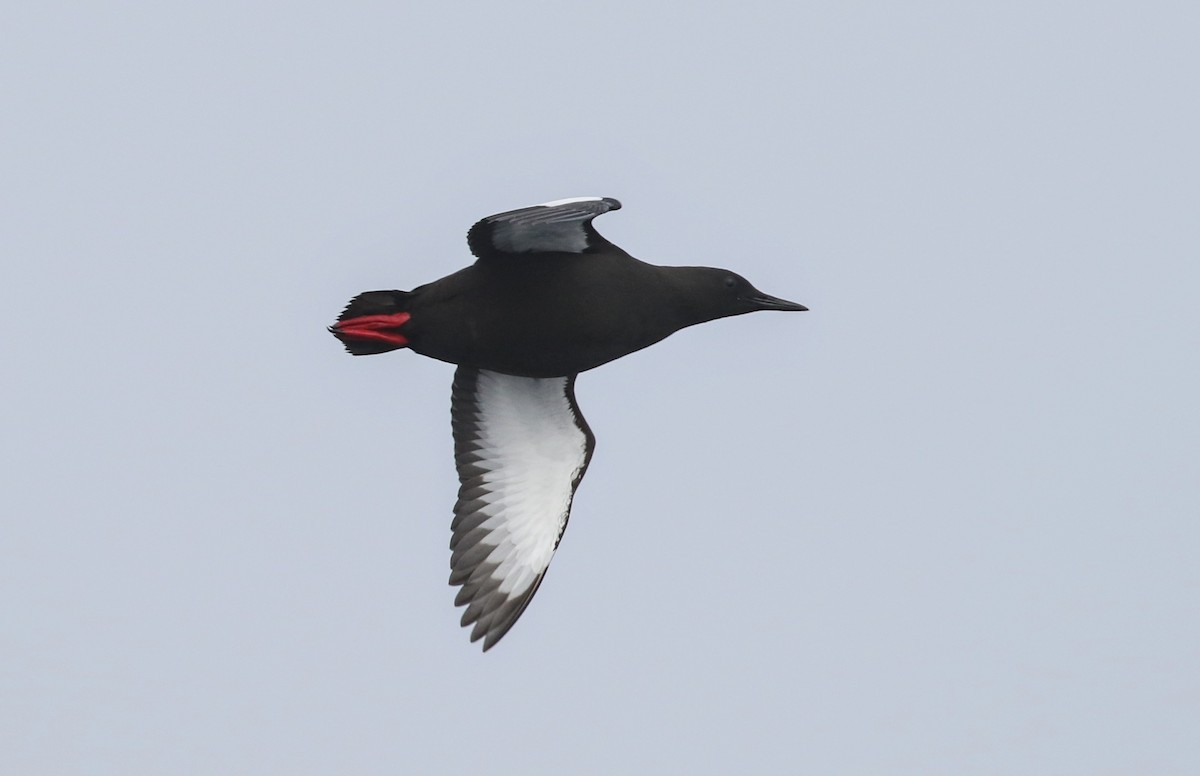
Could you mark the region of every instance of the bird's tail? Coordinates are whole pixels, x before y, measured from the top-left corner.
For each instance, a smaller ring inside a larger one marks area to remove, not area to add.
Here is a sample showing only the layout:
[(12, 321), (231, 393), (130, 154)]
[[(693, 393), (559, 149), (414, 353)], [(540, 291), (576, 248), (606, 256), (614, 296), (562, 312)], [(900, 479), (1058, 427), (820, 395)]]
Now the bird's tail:
[(401, 331), (411, 318), (408, 308), (412, 296), (411, 292), (395, 290), (383, 290), (362, 293), (352, 299), (329, 331), (340, 340), (352, 355), (368, 355), (382, 353), (405, 347), (409, 344), (409, 338)]

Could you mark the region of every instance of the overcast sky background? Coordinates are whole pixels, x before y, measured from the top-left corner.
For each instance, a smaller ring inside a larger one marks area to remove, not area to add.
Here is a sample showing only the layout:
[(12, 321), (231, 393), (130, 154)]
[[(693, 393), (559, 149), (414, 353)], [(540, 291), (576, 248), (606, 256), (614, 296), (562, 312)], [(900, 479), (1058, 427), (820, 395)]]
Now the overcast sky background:
[[(1200, 151), (1200, 13), (1194, 3), (557, 3), (524, 1), (484, 4), (375, 2), (13, 3), (0, 14), (0, 344), (0, 773), (25, 774), (495, 773), (1194, 774), (1200, 771)], [(809, 314), (761, 314), (706, 324), (580, 378), (577, 394), (599, 444), (552, 571), (522, 621), (486, 656), (461, 631), (448, 578), (450, 512), (456, 489), (448, 413), (452, 367), (404, 352), (352, 360), (323, 329), (357, 291), (414, 287), (468, 264), (465, 229), (485, 214), (579, 194), (618, 197), (626, 207), (596, 222), (607, 237), (648, 262), (728, 266), (768, 292), (810, 305)]]

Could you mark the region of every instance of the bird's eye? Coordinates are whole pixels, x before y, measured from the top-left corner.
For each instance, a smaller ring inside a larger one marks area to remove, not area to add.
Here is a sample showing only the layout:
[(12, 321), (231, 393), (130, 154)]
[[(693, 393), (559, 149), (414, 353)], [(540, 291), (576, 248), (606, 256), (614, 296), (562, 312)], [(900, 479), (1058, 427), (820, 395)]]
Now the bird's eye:
[(731, 276), (726, 276), (723, 281), (725, 288), (731, 289), (736, 286), (736, 280)]

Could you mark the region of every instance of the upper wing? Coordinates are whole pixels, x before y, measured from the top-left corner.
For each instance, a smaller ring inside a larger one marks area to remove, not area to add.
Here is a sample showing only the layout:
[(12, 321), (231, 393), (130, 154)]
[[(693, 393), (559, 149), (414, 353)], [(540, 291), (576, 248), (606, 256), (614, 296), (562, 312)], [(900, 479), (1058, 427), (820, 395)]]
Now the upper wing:
[(573, 392), (574, 377), (550, 378), (517, 377), (472, 367), (458, 366), (452, 388), (452, 424), (460, 488), (452, 528), (451, 585), (462, 585), (454, 604), (468, 606), (462, 617), (463, 627), (473, 624), (471, 642), (483, 638), (485, 652), (505, 635), (526, 608), (540, 584), (565, 529), (575, 491), (584, 474), (594, 448), (594, 437), (578, 409)]
[(489, 216), (476, 223), (468, 232), (468, 243), (473, 254), (480, 258), (489, 258), (515, 254), (555, 252), (580, 253), (608, 246), (608, 242), (596, 232), (591, 223), (596, 216), (621, 207), (620, 202), (611, 198), (581, 197), (552, 202)]

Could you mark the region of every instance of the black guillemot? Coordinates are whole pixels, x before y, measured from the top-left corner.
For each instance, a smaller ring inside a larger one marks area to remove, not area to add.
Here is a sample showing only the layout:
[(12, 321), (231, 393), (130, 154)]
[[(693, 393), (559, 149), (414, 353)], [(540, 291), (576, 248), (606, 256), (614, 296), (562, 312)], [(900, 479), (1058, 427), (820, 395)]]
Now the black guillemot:
[(411, 291), (371, 291), (355, 296), (330, 330), (354, 355), (377, 354), (401, 348), (457, 365), (452, 388), (452, 427), (460, 486), (452, 523), (450, 584), (460, 586), (454, 604), (466, 607), (461, 625), (472, 626), (471, 641), (482, 639), (485, 652), (503, 637), (525, 610), (540, 584), (566, 527), (573, 497), (592, 456), (595, 440), (575, 401), (574, 384), (578, 374), (647, 347), (684, 328), (715, 319), (763, 310), (804, 311), (807, 307), (762, 293), (738, 274), (717, 268), (656, 266), (637, 260), (596, 233), (593, 218), (622, 206), (616, 199), (580, 196), (485, 217), (469, 230), (468, 242), (476, 263)]

